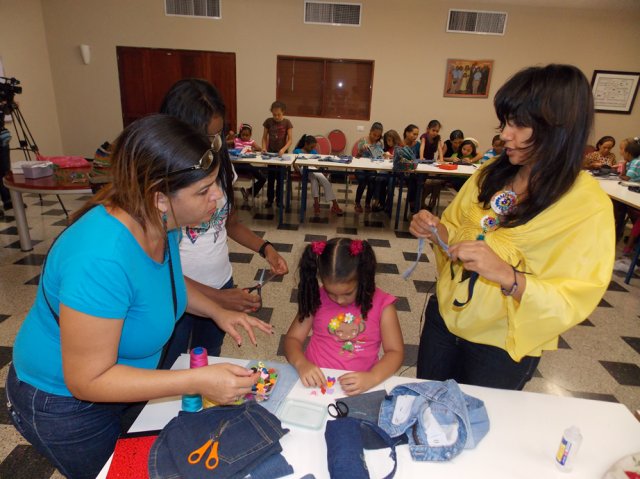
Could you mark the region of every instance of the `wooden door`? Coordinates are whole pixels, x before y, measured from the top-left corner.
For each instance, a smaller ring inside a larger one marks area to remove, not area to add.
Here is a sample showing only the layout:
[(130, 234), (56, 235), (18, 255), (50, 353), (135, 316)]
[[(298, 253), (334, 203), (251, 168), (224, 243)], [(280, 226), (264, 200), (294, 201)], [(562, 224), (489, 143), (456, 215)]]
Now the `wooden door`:
[(163, 98), (170, 87), (177, 81), (184, 78), (200, 78), (208, 80), (219, 90), (226, 106), (225, 124), (237, 125), (235, 53), (210, 52), (204, 51), (143, 48), (117, 46), (117, 54), (123, 122), (123, 127), (141, 117), (158, 112)]

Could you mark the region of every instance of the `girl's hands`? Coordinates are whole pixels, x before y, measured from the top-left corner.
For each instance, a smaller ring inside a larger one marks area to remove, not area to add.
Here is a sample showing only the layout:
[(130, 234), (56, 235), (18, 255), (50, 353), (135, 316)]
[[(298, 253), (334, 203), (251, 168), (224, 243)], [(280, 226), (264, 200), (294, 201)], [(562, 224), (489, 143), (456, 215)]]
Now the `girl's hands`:
[(214, 319), (217, 325), (231, 337), (241, 347), (243, 339), (237, 328), (241, 327), (245, 329), (252, 343), (257, 346), (256, 338), (254, 333), (254, 329), (258, 329), (268, 334), (274, 334), (272, 326), (246, 314), (227, 310), (221, 310)]
[(504, 289), (509, 289), (513, 283), (514, 277), (514, 273), (512, 267), (506, 262), (496, 255), (496, 253), (489, 247), (485, 241), (478, 240), (476, 241), (463, 241), (450, 246), (449, 251), (452, 261), (461, 261), (464, 268), (469, 271), (476, 272), (481, 276), (488, 280), (500, 284)]
[(363, 393), (377, 385), (376, 381), (372, 374), (368, 372), (350, 372), (339, 377), (338, 380), (344, 392), (349, 396), (355, 395)]
[(234, 288), (218, 290), (215, 300), (220, 306), (228, 310), (232, 311), (248, 313), (257, 311), (261, 307), (262, 303), (261, 297), (257, 294), (253, 293), (249, 293), (246, 289)]
[(238, 399), (251, 392), (251, 388), (258, 380), (259, 373), (253, 373), (253, 371), (233, 364), (225, 363), (221, 363), (191, 370), (198, 375), (199, 386), (197, 388), (198, 392), (208, 399), (219, 405), (235, 403)]
[(305, 359), (302, 363), (297, 369), (298, 373), (303, 385), (306, 387), (319, 387), (326, 386), (326, 378), (322, 370), (317, 366), (311, 362)]

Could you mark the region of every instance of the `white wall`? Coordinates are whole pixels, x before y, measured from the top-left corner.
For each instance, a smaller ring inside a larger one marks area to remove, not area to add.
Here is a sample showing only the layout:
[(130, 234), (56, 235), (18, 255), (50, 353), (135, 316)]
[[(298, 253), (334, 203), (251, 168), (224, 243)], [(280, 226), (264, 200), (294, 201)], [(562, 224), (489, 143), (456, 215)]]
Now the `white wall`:
[[(291, 117), (296, 139), (303, 133), (325, 134), (335, 127), (346, 132), (350, 144), (360, 136), (355, 127), (380, 120), (386, 128), (401, 130), (409, 123), (417, 123), (422, 130), (432, 117), (442, 121), (444, 135), (458, 127), (487, 147), (497, 123), (490, 100), (499, 86), (514, 72), (528, 65), (555, 62), (574, 63), (590, 78), (594, 69), (640, 71), (640, 6), (625, 11), (513, 6), (460, 0), (454, 7), (509, 12), (506, 36), (488, 36), (445, 33), (445, 22), (451, 3), (443, 0), (364, 0), (361, 28), (308, 25), (303, 24), (303, 0), (222, 0), (222, 20), (165, 17), (163, 0), (59, 0), (42, 2), (45, 33), (30, 34), (13, 43), (15, 57), (32, 60), (37, 55), (39, 66), (24, 67), (24, 103), (46, 109), (47, 126), (57, 114), (64, 153), (91, 155), (102, 141), (115, 137), (122, 125), (115, 46), (154, 47), (236, 52), (238, 120), (257, 126), (269, 115), (268, 107), (275, 98), (276, 58), (278, 54), (375, 60), (371, 121), (360, 121)], [(446, 58), (491, 59), (495, 61), (489, 99), (443, 98)], [(632, 115), (596, 114), (594, 138), (608, 133), (618, 138), (640, 134), (640, 100), (636, 100)], [(4, 24), (34, 23), (41, 26), (38, 0), (0, 0), (0, 13)], [(32, 72), (44, 70), (42, 92), (47, 101), (33, 98)], [(83, 66), (77, 46), (85, 42), (92, 48), (92, 64)], [(4, 34), (0, 28), (0, 56), (6, 57)], [(49, 57), (44, 59), (40, 38), (45, 34)], [(11, 75), (21, 75), (12, 57)], [(15, 21), (5, 22), (5, 7)], [(47, 82), (49, 62), (53, 84)], [(26, 4), (29, 8), (18, 10), (17, 5)], [(51, 139), (52, 150), (59, 146)]]

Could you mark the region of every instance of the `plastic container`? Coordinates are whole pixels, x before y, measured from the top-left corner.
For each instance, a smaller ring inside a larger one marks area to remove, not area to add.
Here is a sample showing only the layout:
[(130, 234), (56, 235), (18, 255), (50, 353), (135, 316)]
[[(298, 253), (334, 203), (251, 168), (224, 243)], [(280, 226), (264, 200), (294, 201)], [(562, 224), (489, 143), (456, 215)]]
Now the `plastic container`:
[(582, 436), (579, 429), (575, 426), (571, 426), (564, 431), (556, 456), (555, 461), (556, 465), (561, 472), (570, 472), (573, 468), (574, 462), (582, 441)]
[(319, 430), (324, 424), (327, 413), (327, 407), (323, 405), (292, 399), (286, 399), (279, 408), (276, 416), (283, 422), (302, 427), (314, 430)]
[(46, 177), (53, 175), (53, 163), (46, 161), (34, 161), (32, 162), (28, 162), (22, 165), (22, 170), (25, 177), (29, 179), (34, 179)]

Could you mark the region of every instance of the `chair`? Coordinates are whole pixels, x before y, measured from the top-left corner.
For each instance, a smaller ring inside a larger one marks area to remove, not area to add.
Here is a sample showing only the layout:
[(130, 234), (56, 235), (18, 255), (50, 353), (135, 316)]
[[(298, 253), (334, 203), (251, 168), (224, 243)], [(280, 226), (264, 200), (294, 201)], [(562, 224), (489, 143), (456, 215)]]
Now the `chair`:
[(328, 135), (328, 139), (330, 143), (331, 147), (331, 153), (335, 155), (341, 154), (345, 150), (347, 140), (345, 135), (342, 131), (338, 129), (333, 129)]
[(358, 155), (358, 146), (359, 140), (354, 143), (354, 144), (351, 151), (351, 155), (354, 157), (357, 157)]
[(327, 155), (331, 154), (331, 144), (327, 138), (321, 135), (316, 135), (317, 144), (316, 148), (319, 154), (323, 155)]

